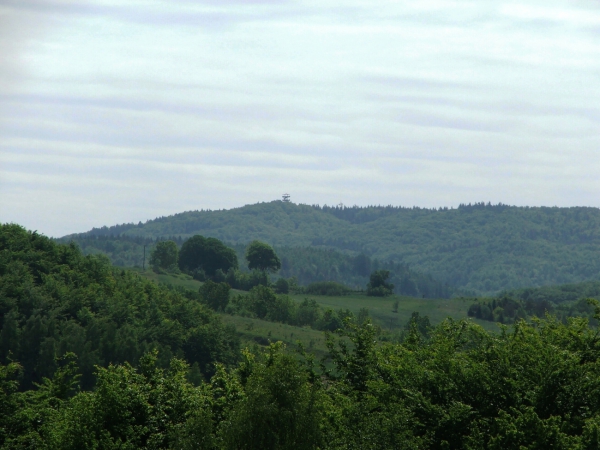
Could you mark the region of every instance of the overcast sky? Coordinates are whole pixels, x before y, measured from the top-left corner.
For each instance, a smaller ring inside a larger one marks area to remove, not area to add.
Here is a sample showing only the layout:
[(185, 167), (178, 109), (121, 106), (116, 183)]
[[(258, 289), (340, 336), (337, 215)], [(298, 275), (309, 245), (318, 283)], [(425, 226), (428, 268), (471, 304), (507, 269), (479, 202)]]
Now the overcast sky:
[(142, 221), (187, 210), (228, 208), (277, 199), (288, 191), (295, 203), (360, 205), (377, 204), (436, 207), (480, 201), (521, 205), (600, 206), (600, 2), (540, 0), (338, 1), (236, 0), (0, 0), (0, 222), (15, 222), (53, 237), (87, 230), (95, 226)]

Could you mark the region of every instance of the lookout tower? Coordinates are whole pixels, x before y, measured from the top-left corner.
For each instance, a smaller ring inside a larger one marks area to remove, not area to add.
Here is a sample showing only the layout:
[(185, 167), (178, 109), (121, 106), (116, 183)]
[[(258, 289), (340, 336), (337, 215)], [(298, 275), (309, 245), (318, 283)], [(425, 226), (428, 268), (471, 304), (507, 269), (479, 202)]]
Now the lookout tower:
[(289, 204), (290, 200), (290, 194), (286, 194), (288, 193), (282, 195), (282, 201), (284, 202), (288, 202)]

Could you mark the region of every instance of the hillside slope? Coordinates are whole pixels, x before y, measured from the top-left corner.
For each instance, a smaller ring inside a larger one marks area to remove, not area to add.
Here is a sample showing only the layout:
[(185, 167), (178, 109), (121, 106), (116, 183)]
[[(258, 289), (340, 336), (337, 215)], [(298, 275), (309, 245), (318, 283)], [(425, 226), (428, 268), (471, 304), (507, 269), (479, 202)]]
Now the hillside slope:
[(231, 243), (247, 243), (256, 238), (277, 246), (316, 246), (352, 252), (363, 252), (374, 258), (403, 262), (444, 282), (481, 294), (494, 293), (503, 289), (569, 283), (600, 279), (600, 210), (596, 208), (518, 207), (485, 204), (467, 205), (454, 209), (432, 209), (380, 207), (358, 208), (325, 208), (275, 201), (228, 210), (187, 212), (142, 223), (92, 229), (87, 235), (123, 235), (144, 237), (177, 236), (186, 237), (196, 234), (215, 237)]

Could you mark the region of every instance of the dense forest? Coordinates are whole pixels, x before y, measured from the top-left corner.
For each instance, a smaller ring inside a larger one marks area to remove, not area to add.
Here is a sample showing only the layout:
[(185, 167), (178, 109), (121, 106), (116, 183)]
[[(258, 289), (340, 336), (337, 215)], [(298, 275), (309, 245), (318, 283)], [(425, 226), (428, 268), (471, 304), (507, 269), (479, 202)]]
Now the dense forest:
[(600, 282), (590, 281), (580, 283), (502, 291), (499, 295), (493, 298), (487, 298), (473, 299), (473, 303), (467, 312), (469, 316), (484, 320), (503, 323), (513, 323), (517, 320), (533, 317), (543, 317), (549, 313), (565, 322), (571, 317), (586, 317), (594, 326), (598, 324), (594, 318), (594, 303), (588, 300), (600, 300)]
[(600, 300), (600, 281), (589, 281), (579, 283), (539, 287), (535, 288), (531, 287), (513, 290), (507, 290), (500, 293), (499, 297), (510, 297), (524, 301), (533, 301), (540, 302), (544, 301), (559, 304), (576, 301), (587, 298), (594, 298)]
[[(232, 305), (237, 314), (249, 309), (274, 321), (287, 320), (276, 316), (278, 301), (270, 288), (261, 285), (246, 296), (225, 297), (226, 302), (217, 302), (229, 285), (207, 281), (197, 293), (161, 287), (126, 270), (112, 266), (104, 255), (83, 255), (75, 244), (60, 244), (15, 225), (1, 225), (0, 238), (0, 447), (8, 449), (336, 449), (591, 449), (600, 447), (600, 343), (597, 330), (583, 317), (560, 320), (550, 317), (530, 322), (521, 320), (492, 334), (469, 321), (448, 319), (434, 327), (416, 312), (406, 326), (400, 343), (392, 340), (366, 316), (342, 316), (328, 329), (326, 354), (320, 362), (300, 346), (296, 351), (277, 342), (240, 350), (235, 330), (222, 324), (214, 310)], [(600, 307), (592, 300), (587, 302), (596, 320), (600, 317)]]
[[(355, 256), (362, 253), (377, 261), (394, 261), (422, 274), (427, 274), (442, 283), (475, 295), (494, 295), (500, 290), (597, 280), (600, 276), (600, 260), (594, 256), (600, 251), (600, 210), (596, 208), (520, 207), (479, 203), (452, 208), (430, 209), (374, 206), (370, 207), (327, 207), (304, 205), (275, 201), (228, 210), (187, 212), (138, 223), (96, 228), (84, 235), (91, 236), (134, 236), (153, 239), (172, 236), (186, 238), (196, 234), (218, 238), (228, 243), (245, 245), (255, 239), (268, 243), (278, 249), (295, 247), (333, 249)], [(82, 244), (83, 235), (71, 236)]]
[(94, 367), (127, 362), (136, 365), (142, 355), (153, 349), (158, 350), (161, 367), (167, 367), (172, 357), (185, 358), (201, 376), (210, 376), (214, 371), (214, 362), (233, 363), (239, 356), (239, 341), (234, 329), (224, 326), (217, 315), (204, 304), (142, 278), (132, 272), (113, 267), (105, 256), (99, 255), (83, 256), (76, 245), (57, 245), (46, 237), (26, 231), (16, 225), (1, 225), (0, 233), (0, 363), (18, 361), (21, 367), (21, 387), (29, 388), (51, 376), (57, 368), (56, 358), (71, 351), (77, 355), (82, 387), (89, 388), (95, 384)]
[[(380, 269), (385, 269), (391, 271), (391, 280), (396, 286), (395, 292), (399, 294), (431, 298), (448, 298), (456, 291), (452, 287), (435, 279), (429, 275), (410, 268), (407, 264), (390, 261), (380, 261), (369, 257), (363, 253), (353, 255), (330, 248), (308, 247), (284, 247), (274, 247), (277, 254), (281, 259), (282, 265), (276, 276), (287, 278), (294, 278), (298, 285), (305, 286), (311, 283), (325, 281), (335, 281), (356, 290), (365, 289), (371, 272)], [(179, 236), (172, 236), (152, 238), (126, 235), (118, 235), (78, 234), (58, 240), (63, 243), (75, 242), (85, 255), (105, 254), (114, 265), (122, 267), (141, 267), (144, 263), (144, 252), (146, 253), (145, 264), (149, 264), (151, 253), (159, 241), (172, 240), (180, 247), (186, 239)], [(246, 244), (227, 244), (236, 251), (240, 270), (247, 273), (249, 269), (245, 260)]]

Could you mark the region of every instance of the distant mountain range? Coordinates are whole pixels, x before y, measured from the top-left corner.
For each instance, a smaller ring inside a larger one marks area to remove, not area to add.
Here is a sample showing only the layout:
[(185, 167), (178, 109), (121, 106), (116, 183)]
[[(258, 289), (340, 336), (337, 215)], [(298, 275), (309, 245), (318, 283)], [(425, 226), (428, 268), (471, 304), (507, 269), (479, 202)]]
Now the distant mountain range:
[(86, 233), (68, 236), (63, 239), (81, 239), (93, 236), (117, 236), (130, 237), (135, 240), (164, 237), (186, 238), (196, 234), (215, 237), (232, 244), (244, 244), (257, 239), (278, 247), (312, 247), (333, 249), (352, 255), (363, 253), (380, 261), (395, 261), (456, 287), (478, 294), (492, 294), (505, 289), (600, 280), (600, 209), (585, 207), (520, 207), (479, 203), (452, 208), (432, 209), (373, 206), (367, 207), (323, 207), (275, 201), (226, 210), (186, 212), (141, 223), (95, 228)]

